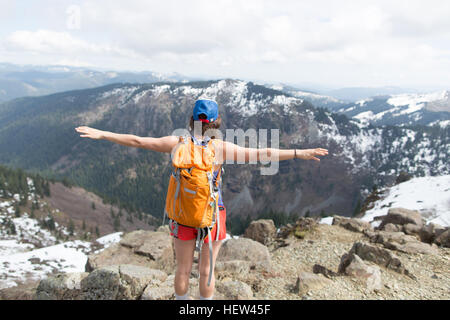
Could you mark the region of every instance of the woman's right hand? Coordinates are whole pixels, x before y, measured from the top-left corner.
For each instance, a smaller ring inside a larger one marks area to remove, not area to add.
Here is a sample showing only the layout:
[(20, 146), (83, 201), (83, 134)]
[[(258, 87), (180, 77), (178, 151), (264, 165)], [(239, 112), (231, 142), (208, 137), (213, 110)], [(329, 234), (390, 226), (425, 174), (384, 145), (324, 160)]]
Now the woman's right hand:
[(80, 137), (87, 138), (95, 139), (96, 140), (103, 139), (103, 135), (104, 131), (89, 127), (85, 126), (81, 126), (74, 129), (81, 134)]

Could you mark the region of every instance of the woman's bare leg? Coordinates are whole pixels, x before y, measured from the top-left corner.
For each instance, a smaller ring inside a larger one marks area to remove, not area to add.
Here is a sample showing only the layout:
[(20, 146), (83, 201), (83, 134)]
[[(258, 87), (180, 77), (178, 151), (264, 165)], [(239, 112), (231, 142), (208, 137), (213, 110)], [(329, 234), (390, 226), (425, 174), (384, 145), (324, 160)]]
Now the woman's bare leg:
[(174, 245), (176, 260), (176, 270), (174, 282), (174, 287), (176, 295), (181, 296), (185, 295), (188, 291), (189, 287), (189, 280), (194, 256), (195, 246), (195, 239), (186, 241), (174, 238)]
[(209, 298), (213, 296), (214, 292), (215, 284), (214, 268), (216, 259), (222, 243), (222, 241), (212, 241), (213, 253), (213, 272), (211, 282), (209, 287), (208, 285), (208, 281), (210, 269), (209, 243), (203, 243), (202, 247), (200, 260), (199, 265), (199, 272), (200, 276), (199, 285), (200, 295), (205, 298)]

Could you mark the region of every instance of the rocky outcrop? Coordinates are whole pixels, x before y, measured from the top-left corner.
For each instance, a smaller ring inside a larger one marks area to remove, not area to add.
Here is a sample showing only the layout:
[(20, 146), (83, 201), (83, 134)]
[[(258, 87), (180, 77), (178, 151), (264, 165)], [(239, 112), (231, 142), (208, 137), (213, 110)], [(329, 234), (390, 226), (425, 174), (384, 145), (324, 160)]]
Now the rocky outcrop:
[(333, 220), (332, 225), (337, 225), (342, 227), (348, 230), (356, 232), (362, 232), (366, 230), (373, 230), (373, 228), (370, 224), (370, 223), (354, 218), (348, 218), (340, 216), (333, 216)]
[[(313, 218), (303, 218), (284, 230), (289, 230), (284, 246), (277, 246), (275, 241), (267, 246), (249, 238), (234, 238), (223, 242), (215, 267), (216, 285), (214, 299), (314, 299), (402, 299), (410, 297), (416, 299), (449, 298), (444, 288), (448, 287), (448, 249), (419, 241), (417, 235), (409, 235), (399, 231), (374, 230), (362, 228), (360, 233), (342, 226), (349, 221), (331, 225), (319, 224)], [(55, 275), (43, 280), (37, 286), (34, 299), (106, 300), (110, 299), (145, 300), (174, 300), (174, 268), (166, 272), (168, 252), (167, 239), (171, 239), (166, 229), (155, 232), (134, 232), (124, 235), (121, 242), (100, 260), (102, 252), (89, 257), (98, 264), (91, 272)], [(192, 298), (198, 299), (198, 281), (194, 264), (190, 280), (189, 293)], [(430, 234), (440, 234), (434, 241), (448, 241), (448, 232), (434, 226), (429, 226)], [(14, 288), (0, 290), (0, 294), (19, 296)], [(295, 232), (307, 232), (303, 237), (295, 236)], [(428, 248), (434, 252), (426, 255)], [(114, 261), (126, 261), (118, 265)]]
[(385, 225), (390, 223), (396, 225), (401, 225), (412, 224), (421, 227), (425, 224), (419, 211), (415, 210), (410, 210), (403, 208), (391, 208), (388, 210), (388, 214), (382, 217), (381, 223), (378, 228), (379, 230), (383, 230)]
[(147, 286), (151, 284), (153, 280), (164, 281), (167, 276), (164, 272), (139, 266), (131, 265), (114, 265), (94, 270), (81, 281), (81, 298), (84, 300), (132, 300), (139, 299)]
[(440, 245), (450, 248), (450, 229), (447, 228), (447, 230), (441, 234), (435, 239), (435, 244), (436, 242), (439, 246)]
[(391, 208), (385, 216), (376, 217), (381, 221), (375, 232), (368, 230), (363, 231), (371, 238), (371, 241), (384, 244), (387, 248), (408, 253), (436, 254), (436, 248), (433, 244), (449, 247), (449, 243), (441, 240), (445, 235), (441, 239), (440, 236), (450, 229), (433, 223), (426, 224), (419, 211), (415, 210), (410, 210), (403, 208)]
[(415, 278), (405, 267), (397, 256), (394, 255), (390, 250), (378, 247), (374, 245), (369, 244), (362, 242), (355, 242), (349, 253), (345, 254), (341, 257), (341, 261), (338, 270), (342, 275), (353, 260), (353, 255), (358, 255), (361, 259), (366, 260), (395, 271), (399, 273), (407, 275), (411, 277), (411, 278)]
[[(428, 243), (434, 243), (448, 247), (450, 247), (449, 242), (442, 241), (446, 236), (440, 237), (450, 228), (446, 228), (434, 223), (430, 223), (418, 230), (414, 230), (414, 233), (418, 234), (421, 240), (422, 241)], [(447, 234), (447, 238), (448, 238), (448, 232)]]
[(426, 243), (419, 241), (416, 237), (406, 234), (402, 232), (395, 232), (379, 231), (370, 235), (370, 241), (375, 243), (379, 243), (383, 245), (388, 249), (395, 250), (407, 253), (437, 254), (437, 248)]
[(102, 267), (121, 264), (129, 264), (151, 268), (164, 270), (166, 272), (172, 272), (175, 265), (173, 242), (172, 237), (167, 233), (162, 231), (158, 232), (139, 230), (124, 235), (121, 241), (96, 254), (89, 255), (85, 270), (89, 272)]
[(261, 220), (252, 221), (249, 226), (244, 233), (244, 237), (249, 238), (256, 241), (262, 243), (260, 244), (267, 245), (276, 235), (276, 228), (273, 220), (269, 219), (259, 219)]
[(225, 242), (222, 246), (219, 252), (217, 259), (218, 262), (233, 261), (239, 260), (248, 262), (251, 268), (256, 268), (264, 270), (269, 270), (271, 266), (271, 262), (270, 255), (268, 248), (260, 243), (251, 239), (245, 238), (239, 238), (237, 239), (230, 239)]
[(85, 272), (83, 273), (73, 273), (59, 274), (55, 276), (44, 279), (40, 282), (36, 290), (35, 300), (77, 300), (81, 299), (81, 281), (89, 275), (89, 274)]

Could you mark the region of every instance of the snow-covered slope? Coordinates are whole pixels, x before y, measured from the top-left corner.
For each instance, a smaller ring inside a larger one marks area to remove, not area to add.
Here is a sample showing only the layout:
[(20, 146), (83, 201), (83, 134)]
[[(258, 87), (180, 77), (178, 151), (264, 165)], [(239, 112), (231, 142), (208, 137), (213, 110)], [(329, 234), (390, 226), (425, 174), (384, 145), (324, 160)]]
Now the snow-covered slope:
[[(374, 203), (374, 207), (366, 212), (361, 220), (372, 222), (375, 217), (379, 216), (386, 215), (389, 209), (395, 207), (401, 207), (412, 210), (418, 210), (429, 224), (431, 222), (444, 226), (450, 226), (450, 175), (436, 176), (418, 177), (382, 190), (382, 198)], [(377, 221), (373, 222), (376, 226)]]
[(314, 105), (318, 107), (325, 107), (331, 109), (335, 109), (340, 106), (347, 104), (342, 101), (331, 96), (323, 95), (313, 92), (303, 90), (282, 84), (271, 84), (266, 86), (272, 89), (280, 91), (298, 98), (310, 101)]
[(414, 124), (433, 125), (437, 125), (444, 126), (450, 119), (450, 91), (437, 92), (424, 94), (403, 94), (387, 96), (379, 96), (359, 101), (353, 104), (342, 107), (337, 111), (360, 121), (364, 124), (370, 123), (376, 125), (410, 125)]
[[(42, 223), (48, 219), (39, 220), (26, 211), (16, 215), (15, 208), (22, 198), (19, 194), (13, 194), (6, 190), (0, 189), (0, 289), (14, 286), (29, 280), (38, 280), (44, 278), (49, 274), (63, 272), (84, 272), (88, 254), (103, 250), (113, 243), (120, 241), (121, 232), (115, 233), (98, 238), (95, 242), (83, 241), (70, 237), (71, 241), (60, 240), (70, 235), (69, 229), (53, 221), (51, 230)], [(28, 190), (27, 197), (29, 202), (38, 197), (34, 190), (34, 181), (27, 176)], [(58, 214), (58, 210), (50, 207), (40, 198), (36, 205), (41, 209), (45, 207), (49, 213)], [(7, 189), (9, 185), (4, 181), (0, 181)]]
[(87, 260), (87, 256), (91, 253), (98, 252), (119, 241), (122, 234), (122, 232), (111, 234), (100, 238), (96, 241), (103, 245), (100, 249), (96, 249), (92, 242), (78, 240), (70, 241), (42, 248), (35, 249), (34, 246), (17, 239), (0, 240), (0, 289), (15, 286), (28, 280), (38, 280), (47, 277), (47, 274), (65, 272), (84, 272)]

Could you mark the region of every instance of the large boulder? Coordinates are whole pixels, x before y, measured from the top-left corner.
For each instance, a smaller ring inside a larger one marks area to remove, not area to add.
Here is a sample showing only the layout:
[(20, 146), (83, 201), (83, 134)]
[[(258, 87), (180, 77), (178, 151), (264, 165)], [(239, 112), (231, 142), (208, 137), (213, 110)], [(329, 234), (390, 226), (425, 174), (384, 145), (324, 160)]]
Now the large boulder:
[(422, 241), (430, 244), (437, 241), (436, 240), (437, 238), (446, 231), (446, 228), (437, 224), (433, 223), (429, 223), (418, 230), (417, 234), (418, 233)]
[(81, 281), (89, 275), (85, 272), (78, 272), (76, 273), (70, 273), (58, 274), (54, 276), (51, 276), (40, 281), (38, 286), (36, 290), (35, 299), (38, 300), (81, 300)]
[(251, 223), (244, 233), (244, 237), (252, 239), (259, 242), (264, 245), (267, 245), (276, 235), (276, 228), (273, 220), (269, 219), (259, 219), (261, 220), (252, 221)]
[(437, 253), (436, 247), (420, 241), (414, 236), (411, 235), (407, 235), (402, 232), (396, 232), (378, 231), (370, 238), (371, 242), (379, 243), (383, 245), (389, 249), (407, 253), (435, 254)]
[(245, 238), (240, 238), (236, 239), (230, 239), (224, 242), (218, 254), (217, 261), (228, 261), (239, 260), (248, 261), (251, 267), (261, 268), (265, 270), (270, 269), (271, 264), (269, 251), (267, 247), (258, 242), (251, 239)]
[(335, 215), (334, 217), (333, 215), (333, 220), (332, 225), (337, 225), (342, 227), (348, 230), (356, 232), (362, 232), (366, 230), (373, 230), (373, 228), (369, 222), (366, 222), (359, 219), (353, 218), (348, 218), (340, 216)]
[(298, 275), (296, 283), (294, 287), (294, 291), (300, 295), (304, 296), (303, 295), (310, 291), (318, 290), (332, 283), (332, 281), (320, 274), (316, 274), (307, 272), (302, 272)]
[(154, 281), (159, 282), (163, 281), (168, 277), (165, 273), (161, 271), (133, 265), (114, 265), (96, 269), (81, 281), (82, 298), (86, 300), (135, 300), (140, 298), (147, 286), (152, 284)]
[(89, 255), (86, 265), (86, 271), (89, 272), (99, 268), (112, 265), (129, 264), (156, 269), (160, 269), (168, 273), (172, 272), (175, 265), (174, 253), (172, 237), (167, 232), (158, 232), (139, 230), (124, 235), (119, 243), (114, 244), (99, 253), (95, 254)]
[(413, 224), (422, 227), (423, 225), (423, 220), (421, 215), (419, 211), (415, 210), (410, 210), (403, 208), (390, 208), (387, 215), (383, 216), (381, 219), (381, 223), (378, 228), (379, 230), (383, 230), (385, 225), (390, 223), (395, 225), (400, 225)]
[(358, 255), (351, 253), (348, 258), (348, 264), (344, 269), (345, 274), (356, 278), (362, 281), (370, 291), (377, 290), (381, 290), (383, 285), (381, 277), (381, 272), (379, 267), (374, 265), (369, 265), (362, 260)]
[(355, 242), (352, 247), (349, 253), (345, 254), (341, 257), (341, 261), (338, 270), (339, 273), (344, 273), (349, 264), (353, 261), (352, 254), (358, 255), (361, 259), (369, 261), (395, 271), (401, 274), (404, 274), (414, 279), (415, 277), (403, 264), (399, 258), (395, 255), (390, 250), (373, 245), (362, 242)]
[(435, 243), (436, 243), (439, 245), (447, 247), (450, 247), (450, 229), (447, 229), (446, 231), (442, 233), (435, 239)]

